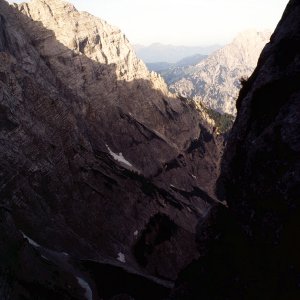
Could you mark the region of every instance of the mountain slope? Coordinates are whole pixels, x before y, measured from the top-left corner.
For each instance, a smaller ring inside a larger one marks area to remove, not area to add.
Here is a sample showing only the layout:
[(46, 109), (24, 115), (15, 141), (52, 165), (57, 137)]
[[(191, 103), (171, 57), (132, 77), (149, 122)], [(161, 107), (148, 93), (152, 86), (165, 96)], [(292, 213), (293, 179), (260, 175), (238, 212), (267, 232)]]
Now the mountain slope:
[(265, 44), (269, 41), (270, 31), (258, 32), (252, 29), (239, 34), (233, 42), (218, 50), (195, 66), (183, 70), (183, 74), (180, 74), (181, 78), (176, 77), (176, 83), (174, 80), (167, 80), (170, 85), (170, 90), (179, 93), (186, 97), (192, 97), (204, 103), (205, 105), (222, 113), (236, 114), (235, 104), (240, 84), (239, 80), (243, 77), (248, 77), (253, 71), (256, 66), (259, 55)]
[(205, 46), (201, 47), (201, 46), (197, 47), (166, 45), (158, 43), (155, 43), (148, 46), (135, 45), (135, 49), (138, 57), (146, 63), (166, 62), (171, 63), (175, 63), (182, 59), (186, 57), (191, 56), (198, 54), (207, 55), (220, 48), (220, 45)]
[[(173, 283), (152, 277), (174, 280), (179, 270), (199, 255), (194, 240), (196, 223), (215, 201), (214, 186), (218, 174), (221, 146), (201, 112), (192, 103), (170, 95), (162, 79), (154, 73), (149, 73), (143, 63), (137, 59), (127, 40), (119, 30), (88, 14), (78, 12), (71, 4), (58, 0), (36, 0), (11, 7), (5, 1), (0, 0), (1, 27), (0, 34), (0, 161), (1, 166), (0, 241), (0, 294), (3, 299), (54, 299), (82, 299), (84, 294), (93, 294), (93, 300), (118, 291), (123, 294), (128, 286), (96, 285), (97, 280), (103, 278), (107, 268), (124, 278), (145, 282), (144, 296), (160, 299)], [(141, 292), (133, 289), (133, 296)]]
[(165, 80), (169, 83), (167, 78), (170, 77), (172, 78), (172, 72), (175, 68), (176, 69), (184, 68), (189, 66), (198, 64), (201, 60), (204, 60), (207, 56), (208, 55), (196, 54), (191, 56), (185, 57), (182, 59), (175, 63), (159, 62), (152, 63), (148, 63), (146, 64), (149, 70), (152, 71), (156, 72), (162, 75)]
[(300, 299), (300, 264), (299, 253), (300, 207), (300, 49), (300, 1), (291, 0), (288, 5), (269, 43), (264, 49), (259, 59), (257, 67), (240, 92), (237, 104), (238, 113), (223, 158), (221, 174), (218, 185), (218, 193), (227, 203), (229, 208), (217, 206), (210, 211), (206, 220), (199, 223), (198, 246), (206, 253), (199, 261), (183, 272), (172, 299), (280, 299)]

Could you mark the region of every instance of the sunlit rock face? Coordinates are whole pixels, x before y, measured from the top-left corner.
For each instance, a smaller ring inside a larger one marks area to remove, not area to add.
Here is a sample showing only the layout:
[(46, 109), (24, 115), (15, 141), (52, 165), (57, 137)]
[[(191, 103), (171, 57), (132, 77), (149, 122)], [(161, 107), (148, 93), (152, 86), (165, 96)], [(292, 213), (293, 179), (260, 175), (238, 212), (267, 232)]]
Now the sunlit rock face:
[[(222, 141), (213, 134), (207, 118), (192, 102), (176, 98), (169, 93), (164, 82), (158, 75), (148, 72), (144, 64), (137, 59), (128, 41), (119, 30), (86, 13), (80, 13), (71, 5), (65, 2), (36, 0), (11, 7), (5, 1), (0, 0), (0, 162), (1, 166), (0, 179), (1, 192), (0, 213), (0, 296), (15, 299), (80, 299), (92, 293), (93, 299), (114, 297), (116, 292), (155, 298), (165, 297), (172, 283), (158, 279), (174, 280), (180, 270), (200, 255), (195, 242), (195, 225), (215, 202), (214, 185), (219, 172), (219, 163)], [(128, 280), (128, 286), (143, 286), (145, 289), (130, 291), (121, 286), (110, 287), (108, 273)], [(107, 282), (98, 286), (97, 281), (107, 276)]]
[[(203, 103), (207, 106), (220, 112), (236, 115), (236, 101), (240, 87), (240, 79), (249, 77), (254, 70), (257, 64), (258, 58), (263, 48), (269, 41), (271, 33), (269, 30), (264, 31), (248, 30), (241, 33), (229, 44), (218, 50), (196, 65), (188, 68), (184, 68), (181, 75), (182, 78), (178, 79), (170, 84), (170, 89), (184, 96), (192, 98)], [(177, 73), (173, 74), (178, 77)]]

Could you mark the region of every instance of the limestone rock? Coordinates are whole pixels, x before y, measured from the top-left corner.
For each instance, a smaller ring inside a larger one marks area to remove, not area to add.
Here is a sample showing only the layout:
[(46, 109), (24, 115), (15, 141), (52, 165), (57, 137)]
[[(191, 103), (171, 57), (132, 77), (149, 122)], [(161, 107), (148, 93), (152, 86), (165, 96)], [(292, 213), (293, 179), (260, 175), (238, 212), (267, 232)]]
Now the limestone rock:
[[(274, 294), (274, 298), (283, 299), (287, 298), (296, 299), (300, 296), (299, 281), (300, 270), (299, 249), (299, 243), (296, 232), (300, 230), (300, 134), (300, 5), (299, 1), (291, 0), (288, 5), (282, 18), (269, 43), (261, 54), (256, 70), (245, 84), (241, 91), (237, 102), (238, 114), (223, 160), (222, 174), (219, 185), (219, 195), (224, 193), (229, 206), (235, 215), (247, 237), (258, 253), (257, 258), (264, 262), (264, 271), (269, 280), (268, 293)], [(276, 286), (276, 282), (281, 282), (280, 286)]]
[(197, 65), (182, 69), (181, 79), (176, 79), (176, 82), (170, 82), (170, 90), (177, 92), (186, 97), (193, 98), (197, 101), (201, 101), (205, 105), (222, 113), (236, 114), (235, 105), (239, 90), (241, 86), (239, 81), (242, 76), (246, 78), (250, 76), (257, 64), (258, 58), (263, 48), (269, 40), (271, 32), (267, 31), (259, 32), (255, 30), (249, 30), (239, 34), (233, 41), (233, 42), (218, 50)]
[[(0, 279), (5, 276), (3, 295), (15, 291), (15, 299), (27, 299), (40, 298), (40, 293), (49, 295), (47, 299), (82, 299), (86, 293), (101, 297), (105, 291), (97, 291), (94, 278), (89, 269), (81, 270), (82, 259), (117, 267), (150, 281), (149, 276), (174, 280), (179, 270), (199, 255), (194, 239), (196, 223), (216, 201), (214, 186), (218, 175), (222, 139), (213, 134), (213, 130), (193, 102), (170, 95), (162, 79), (154, 73), (149, 73), (143, 63), (137, 59), (124, 35), (117, 29), (88, 14), (78, 12), (71, 4), (58, 0), (35, 0), (12, 7), (0, 0), (0, 163), (1, 167), (0, 178), (1, 193), (0, 212), (4, 209), (5, 218), (0, 218), (0, 240), (11, 240), (12, 247), (7, 249), (5, 242), (0, 247)], [(158, 281), (164, 291), (170, 288), (170, 282)], [(9, 258), (7, 267), (2, 273), (2, 260)], [(15, 228), (11, 234), (5, 230), (10, 227)], [(167, 228), (171, 223), (173, 230)]]
[(300, 261), (299, 257), (300, 203), (300, 43), (300, 1), (291, 0), (288, 5), (269, 43), (264, 49), (259, 59), (257, 67), (240, 92), (237, 104), (238, 114), (224, 153), (221, 175), (218, 184), (218, 192), (220, 197), (227, 202), (228, 208), (218, 205), (211, 209), (206, 218), (198, 223), (198, 245), (205, 254), (182, 273), (171, 299), (279, 299), (300, 299)]

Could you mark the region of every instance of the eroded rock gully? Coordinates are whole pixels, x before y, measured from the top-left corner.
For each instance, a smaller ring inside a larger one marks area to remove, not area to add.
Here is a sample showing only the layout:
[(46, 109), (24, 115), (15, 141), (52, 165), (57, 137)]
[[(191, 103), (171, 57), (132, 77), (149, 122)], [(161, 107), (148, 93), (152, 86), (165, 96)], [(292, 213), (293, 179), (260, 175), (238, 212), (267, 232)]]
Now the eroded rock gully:
[[(128, 41), (119, 30), (86, 13), (80, 13), (71, 5), (60, 0), (50, 1), (34, 0), (28, 3), (11, 6), (0, 0), (0, 162), (1, 166), (0, 179), (0, 299), (91, 299), (108, 299), (117, 296), (105, 282), (101, 285), (101, 278), (110, 272), (120, 279), (128, 278), (128, 286), (133, 287), (134, 279), (145, 284), (144, 294), (158, 299), (166, 296), (179, 271), (200, 255), (195, 242), (195, 226), (217, 200), (213, 189), (219, 172), (219, 161), (223, 141), (212, 133), (213, 129), (201, 112), (189, 101), (176, 98), (168, 92), (162, 79), (154, 73), (149, 73), (143, 63), (137, 59)], [(127, 294), (139, 300), (141, 290), (128, 290), (118, 281), (115, 293)], [(167, 229), (171, 223), (174, 230)]]
[[(299, 110), (299, 73), (300, 1), (292, 0), (260, 58), (257, 68), (241, 90), (237, 104), (238, 114), (223, 158), (221, 175), (217, 184), (218, 198), (228, 205), (221, 205), (214, 192), (215, 183), (218, 176), (222, 141), (212, 133), (213, 129), (204, 115), (189, 101), (172, 96), (159, 76), (148, 72), (143, 63), (137, 59), (128, 42), (119, 30), (85, 13), (80, 13), (71, 5), (59, 0), (49, 1), (36, 0), (12, 7), (0, 0), (0, 161), (1, 165), (0, 182), (0, 299), (165, 299), (173, 299), (299, 299), (300, 261), (297, 237), (300, 229), (299, 218), (299, 144), (300, 121)], [(183, 268), (174, 286), (173, 282)]]
[(291, 0), (288, 5), (269, 43), (264, 49), (260, 57), (257, 68), (241, 90), (237, 102), (238, 114), (223, 156), (221, 175), (217, 183), (219, 197), (227, 202), (228, 208), (217, 206), (211, 209), (206, 219), (199, 222), (197, 238), (199, 248), (203, 256), (196, 262), (191, 265), (180, 275), (171, 299), (300, 299), (300, 259), (299, 252), (300, 210), (299, 206), (300, 192), (300, 50), (300, 1)]

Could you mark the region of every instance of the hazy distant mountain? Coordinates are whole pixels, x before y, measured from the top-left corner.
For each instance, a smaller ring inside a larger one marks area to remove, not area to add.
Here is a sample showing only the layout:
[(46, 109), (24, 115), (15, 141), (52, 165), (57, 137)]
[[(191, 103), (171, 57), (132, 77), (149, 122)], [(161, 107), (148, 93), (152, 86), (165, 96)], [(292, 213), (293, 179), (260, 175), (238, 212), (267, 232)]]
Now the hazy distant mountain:
[(171, 91), (176, 92), (186, 97), (195, 97), (196, 100), (201, 100), (205, 105), (222, 113), (236, 114), (235, 104), (240, 85), (239, 78), (250, 76), (257, 64), (258, 58), (263, 48), (270, 38), (271, 32), (267, 30), (262, 32), (254, 30), (248, 30), (239, 34), (233, 41), (233, 42), (218, 50), (195, 66), (177, 69), (176, 72), (161, 72), (170, 86)]
[(208, 57), (208, 55), (198, 54), (194, 54), (196, 55), (189, 56), (182, 59), (176, 63), (176, 67), (184, 67), (191, 66), (195, 65), (199, 63), (203, 60)]
[(175, 69), (188, 67), (197, 64), (203, 60), (208, 57), (208, 55), (196, 54), (195, 55), (186, 57), (182, 59), (175, 63), (162, 62), (146, 63), (147, 66), (150, 71), (154, 71), (159, 73), (162, 74), (171, 73)]
[(221, 47), (220, 45), (200, 46), (197, 47), (166, 45), (158, 43), (155, 43), (148, 46), (134, 45), (137, 56), (141, 59), (146, 63), (166, 62), (171, 63), (175, 63), (184, 58), (190, 56), (197, 54), (207, 55), (210, 54)]
[(154, 71), (160, 74), (165, 80), (169, 86), (173, 83), (181, 79), (186, 75), (186, 71), (192, 66), (199, 64), (200, 62), (208, 57), (208, 55), (205, 55), (198, 54), (184, 58), (176, 63), (159, 62), (155, 63), (148, 63), (146, 64), (148, 68), (150, 71)]
[(164, 70), (168, 70), (172, 68), (176, 65), (176, 63), (160, 62), (156, 62), (152, 63), (146, 63), (148, 70), (151, 71), (157, 72), (159, 73)]

